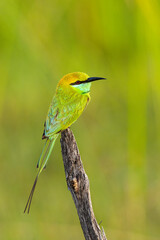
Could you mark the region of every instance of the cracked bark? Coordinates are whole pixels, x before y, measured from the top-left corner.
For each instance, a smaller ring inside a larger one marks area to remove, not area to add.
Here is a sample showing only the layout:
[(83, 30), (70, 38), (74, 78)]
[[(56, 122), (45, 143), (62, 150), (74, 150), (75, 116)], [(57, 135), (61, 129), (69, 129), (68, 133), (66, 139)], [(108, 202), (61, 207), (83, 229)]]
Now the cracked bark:
[(65, 171), (67, 185), (72, 195), (77, 211), (84, 236), (86, 240), (107, 240), (105, 233), (103, 229), (101, 230), (95, 218), (92, 206), (91, 198), (90, 194), (89, 181), (88, 177), (84, 170), (79, 151), (77, 145), (76, 141), (72, 132), (69, 128), (68, 128), (61, 133), (61, 147), (63, 160)]

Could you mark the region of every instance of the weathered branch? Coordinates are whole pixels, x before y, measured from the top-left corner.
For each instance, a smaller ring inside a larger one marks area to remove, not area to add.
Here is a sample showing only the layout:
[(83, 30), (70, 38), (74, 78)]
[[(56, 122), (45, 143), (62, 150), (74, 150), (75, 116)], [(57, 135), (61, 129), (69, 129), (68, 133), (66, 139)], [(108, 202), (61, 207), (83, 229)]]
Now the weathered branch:
[(103, 229), (101, 230), (95, 218), (92, 206), (90, 194), (89, 183), (88, 177), (85, 172), (77, 145), (76, 141), (72, 132), (69, 128), (68, 128), (61, 133), (61, 145), (63, 160), (65, 171), (67, 185), (72, 195), (77, 211), (82, 229), (86, 240), (107, 240)]

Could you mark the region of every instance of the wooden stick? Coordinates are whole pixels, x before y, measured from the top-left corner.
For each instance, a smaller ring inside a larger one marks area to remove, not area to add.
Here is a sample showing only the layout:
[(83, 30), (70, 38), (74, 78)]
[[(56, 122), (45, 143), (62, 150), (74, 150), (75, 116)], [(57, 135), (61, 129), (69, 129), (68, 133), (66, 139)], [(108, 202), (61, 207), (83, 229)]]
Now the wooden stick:
[(71, 130), (68, 128), (61, 133), (61, 147), (66, 178), (67, 185), (72, 195), (77, 211), (82, 229), (86, 240), (107, 240), (103, 228), (101, 230), (95, 218), (92, 206), (89, 185), (89, 179), (84, 170), (80, 155), (75, 138)]

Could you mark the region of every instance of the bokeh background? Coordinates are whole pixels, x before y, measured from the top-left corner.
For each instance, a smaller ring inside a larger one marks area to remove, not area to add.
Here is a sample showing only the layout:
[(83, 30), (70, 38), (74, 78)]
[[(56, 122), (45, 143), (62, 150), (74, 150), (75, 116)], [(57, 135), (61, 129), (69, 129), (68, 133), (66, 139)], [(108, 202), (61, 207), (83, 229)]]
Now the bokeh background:
[(0, 238), (6, 240), (35, 240), (84, 239), (73, 201), (66, 185), (59, 138), (56, 143), (51, 157), (46, 169), (40, 177), (34, 197), (30, 214), (26, 216), (23, 212), (36, 172), (36, 164), (44, 143), (41, 139), (45, 117), (57, 83), (62, 76), (70, 72), (79, 71), (85, 72), (92, 76), (107, 77), (107, 81), (92, 84), (91, 94), (92, 100), (87, 109), (79, 119), (72, 127), (78, 144), (85, 169), (89, 177), (94, 211), (98, 222), (104, 227), (108, 239), (147, 240), (156, 240), (160, 239), (160, 135), (160, 2), (156, 0), (82, 0), (78, 1), (70, 0), (22, 0), (0, 0), (0, 7)]

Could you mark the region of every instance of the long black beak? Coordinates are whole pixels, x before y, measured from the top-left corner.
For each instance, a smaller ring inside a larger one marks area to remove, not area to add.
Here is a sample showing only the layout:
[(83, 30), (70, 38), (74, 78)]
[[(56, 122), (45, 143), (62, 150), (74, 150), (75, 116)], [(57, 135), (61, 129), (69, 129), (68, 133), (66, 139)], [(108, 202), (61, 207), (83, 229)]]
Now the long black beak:
[(77, 80), (77, 81), (70, 84), (71, 85), (78, 85), (87, 83), (92, 82), (98, 80), (104, 80), (107, 78), (95, 77), (91, 77), (86, 80), (84, 81)]
[(105, 80), (107, 78), (97, 77), (92, 77), (88, 78), (85, 82), (86, 83), (95, 81), (100, 80)]

